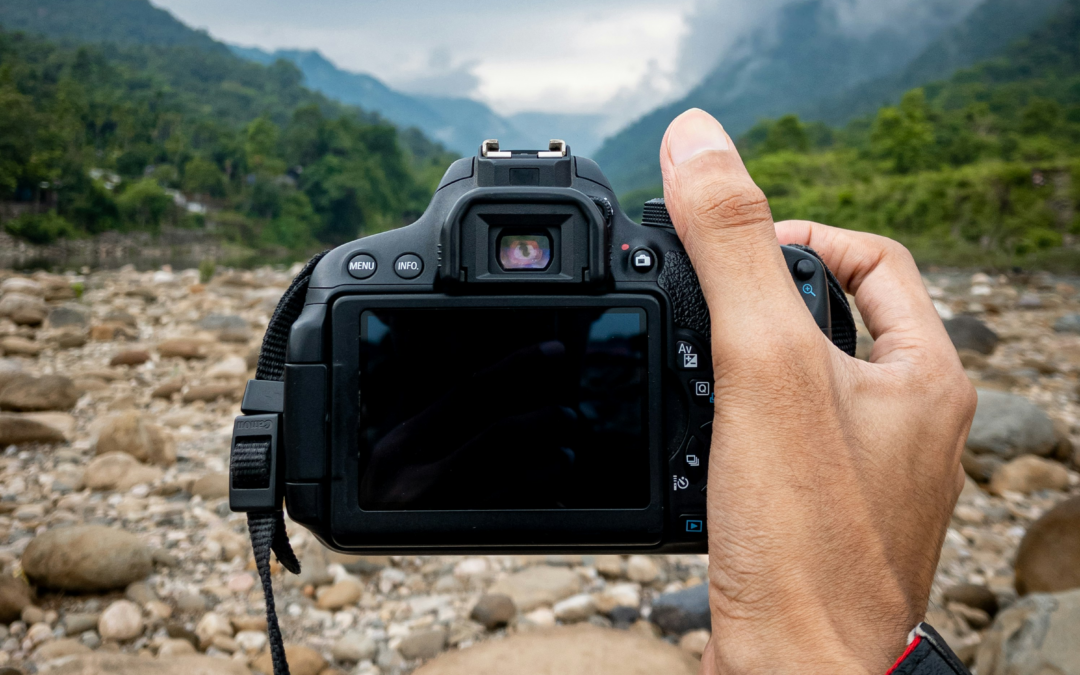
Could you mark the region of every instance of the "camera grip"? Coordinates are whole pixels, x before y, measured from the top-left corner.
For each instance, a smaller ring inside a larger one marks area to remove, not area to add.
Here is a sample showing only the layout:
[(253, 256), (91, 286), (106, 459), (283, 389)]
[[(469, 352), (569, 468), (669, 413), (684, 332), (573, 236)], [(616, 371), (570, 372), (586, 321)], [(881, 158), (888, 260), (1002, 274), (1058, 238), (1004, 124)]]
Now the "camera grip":
[[(711, 327), (709, 310), (688, 254), (680, 251), (667, 251), (664, 256), (664, 263), (657, 282), (671, 300), (674, 322), (677, 327), (697, 332), (708, 338), (711, 334)], [(812, 249), (802, 246), (785, 247), (807, 253), (819, 262), (825, 273), (828, 292), (828, 310), (831, 315), (831, 340), (842, 351), (851, 356), (855, 355), (857, 336), (855, 322), (845, 294), (838, 281), (821, 258)]]

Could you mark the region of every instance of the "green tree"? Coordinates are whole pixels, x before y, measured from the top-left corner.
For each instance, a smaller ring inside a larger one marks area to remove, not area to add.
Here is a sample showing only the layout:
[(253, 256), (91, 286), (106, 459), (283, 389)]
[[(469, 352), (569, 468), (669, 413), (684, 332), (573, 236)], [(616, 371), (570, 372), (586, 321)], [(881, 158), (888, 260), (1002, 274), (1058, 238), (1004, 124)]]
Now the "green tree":
[(934, 129), (928, 118), (928, 108), (924, 90), (916, 89), (905, 94), (899, 106), (883, 108), (878, 114), (871, 135), (871, 150), (876, 157), (884, 161), (889, 170), (896, 173), (904, 174), (930, 167), (933, 159), (934, 139)]
[(172, 199), (158, 183), (152, 179), (147, 178), (138, 181), (126, 188), (117, 200), (119, 210), (125, 220), (139, 229), (157, 230), (160, 226), (162, 220), (173, 204)]

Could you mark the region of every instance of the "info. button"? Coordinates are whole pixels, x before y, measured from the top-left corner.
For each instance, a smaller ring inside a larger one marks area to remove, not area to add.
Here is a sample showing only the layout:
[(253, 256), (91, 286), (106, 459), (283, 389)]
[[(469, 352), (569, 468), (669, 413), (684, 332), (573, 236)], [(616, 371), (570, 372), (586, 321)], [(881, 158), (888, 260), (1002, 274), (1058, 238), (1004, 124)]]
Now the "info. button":
[(377, 266), (376, 260), (370, 255), (361, 253), (354, 256), (350, 259), (347, 265), (347, 270), (350, 275), (357, 279), (365, 279), (370, 277), (376, 272)]

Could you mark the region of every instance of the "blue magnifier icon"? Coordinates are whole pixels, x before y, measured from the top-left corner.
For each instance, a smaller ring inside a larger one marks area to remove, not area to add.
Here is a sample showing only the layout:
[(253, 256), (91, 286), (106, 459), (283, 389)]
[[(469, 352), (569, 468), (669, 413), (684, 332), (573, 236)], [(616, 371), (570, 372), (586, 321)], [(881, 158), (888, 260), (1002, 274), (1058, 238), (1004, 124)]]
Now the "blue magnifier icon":
[(811, 284), (807, 283), (802, 286), (802, 290), (804, 294), (808, 294), (816, 298), (816, 294), (813, 291)]

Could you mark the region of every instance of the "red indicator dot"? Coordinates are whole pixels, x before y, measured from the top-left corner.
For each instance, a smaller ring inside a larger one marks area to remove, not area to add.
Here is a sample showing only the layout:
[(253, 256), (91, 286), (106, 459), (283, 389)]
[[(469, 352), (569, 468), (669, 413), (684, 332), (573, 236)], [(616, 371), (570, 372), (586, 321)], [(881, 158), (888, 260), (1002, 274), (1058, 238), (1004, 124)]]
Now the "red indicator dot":
[(625, 251), (630, 249), (630, 248), (629, 244), (622, 244), (621, 249)]

